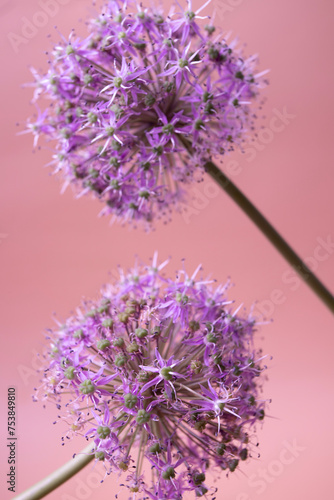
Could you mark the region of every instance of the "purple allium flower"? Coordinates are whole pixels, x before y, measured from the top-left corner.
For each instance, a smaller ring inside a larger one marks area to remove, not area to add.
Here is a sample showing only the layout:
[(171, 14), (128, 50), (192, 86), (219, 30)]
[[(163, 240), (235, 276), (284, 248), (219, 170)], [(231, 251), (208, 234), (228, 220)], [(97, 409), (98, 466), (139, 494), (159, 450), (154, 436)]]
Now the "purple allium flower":
[(38, 107), (38, 118), (29, 122), (28, 128), (35, 136), (35, 146), (41, 134), (54, 144), (55, 152), (53, 162), (56, 172), (61, 171), (65, 182), (64, 187), (70, 184), (77, 188), (78, 195), (91, 192), (106, 204), (101, 213), (110, 213), (122, 221), (151, 223), (154, 218), (168, 218), (173, 207), (178, 207), (178, 201), (185, 199), (182, 184), (202, 179), (205, 162), (234, 149), (235, 145), (241, 146), (251, 126), (254, 115), (250, 106), (263, 82), (262, 77), (255, 69), (256, 57), (243, 58), (235, 40), (230, 42), (210, 24), (197, 24), (206, 18), (198, 15), (207, 4), (193, 13), (190, 1), (186, 9), (178, 12), (173, 7), (168, 16), (154, 8), (146, 8), (134, 1), (117, 0), (109, 2), (100, 15), (90, 23), (90, 35), (85, 39), (78, 39), (72, 31), (68, 40), (64, 39), (54, 47), (48, 72), (41, 77), (34, 69), (35, 103), (42, 95), (52, 102), (42, 113)]
[[(150, 267), (138, 265), (127, 273), (122, 270), (118, 281), (105, 287), (100, 298), (94, 302), (88, 302), (56, 330), (49, 333), (50, 348), (47, 353), (42, 385), (35, 397), (54, 401), (64, 414), (59, 416), (69, 424), (68, 438), (74, 434), (83, 436), (94, 443), (93, 453), (96, 461), (102, 461), (107, 474), (116, 471), (125, 474), (125, 484), (132, 493), (137, 493), (136, 499), (181, 499), (185, 492), (194, 491), (197, 496), (214, 493), (215, 489), (210, 487), (207, 473), (218, 469), (232, 473), (241, 461), (251, 457), (257, 445), (255, 434), (256, 423), (264, 419), (266, 401), (260, 396), (263, 355), (252, 346), (256, 323), (251, 316), (241, 316), (225, 295), (227, 286), (216, 287), (211, 280), (197, 279), (200, 267), (189, 277), (183, 268), (175, 281), (161, 274), (168, 261), (158, 265), (156, 254)], [(175, 303), (182, 304), (183, 314), (175, 313)], [(153, 470), (148, 479), (145, 473), (145, 463)]]

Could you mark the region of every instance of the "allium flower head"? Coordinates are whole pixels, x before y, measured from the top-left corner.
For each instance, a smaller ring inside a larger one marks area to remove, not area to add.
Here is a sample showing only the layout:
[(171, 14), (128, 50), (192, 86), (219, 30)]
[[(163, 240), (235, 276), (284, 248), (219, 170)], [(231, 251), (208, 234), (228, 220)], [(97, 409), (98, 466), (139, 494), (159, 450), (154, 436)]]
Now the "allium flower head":
[(252, 124), (250, 105), (258, 93), (262, 75), (255, 73), (256, 57), (243, 58), (235, 40), (228, 42), (221, 33), (217, 33), (212, 21), (201, 24), (203, 7), (194, 12), (189, 1), (185, 10), (172, 9), (168, 16), (156, 8), (144, 8), (141, 3), (120, 0), (109, 2), (100, 15), (90, 23), (90, 35), (85, 39), (80, 39), (72, 32), (68, 40), (64, 39), (54, 48), (48, 72), (42, 76), (33, 70), (35, 78), (35, 103), (42, 95), (52, 102), (43, 112), (38, 108), (38, 118), (29, 122), (28, 129), (35, 134), (35, 145), (41, 134), (54, 143), (55, 151), (53, 163), (57, 172), (61, 171), (66, 185), (71, 184), (77, 188), (78, 195), (91, 192), (106, 204), (102, 213), (111, 213), (122, 221), (143, 221), (148, 224), (156, 217), (168, 218), (172, 207), (184, 197), (183, 183), (201, 179), (206, 161), (233, 149), (235, 144), (240, 145)]
[(88, 302), (55, 331), (49, 333), (50, 347), (47, 355), (42, 388), (35, 395), (54, 401), (65, 414), (59, 415), (69, 424), (69, 433), (83, 435), (93, 443), (94, 460), (103, 462), (107, 474), (117, 471), (125, 476), (125, 484), (137, 500), (152, 499), (181, 499), (185, 492), (192, 491), (198, 496), (214, 493), (207, 474), (219, 470), (233, 472), (243, 460), (251, 456), (257, 444), (254, 434), (256, 423), (264, 418), (265, 402), (259, 394), (263, 368), (261, 353), (255, 351), (253, 345), (255, 322), (252, 318), (239, 316), (225, 294), (227, 285), (214, 287), (212, 281), (198, 279), (199, 267), (190, 278), (182, 269), (175, 281), (165, 277), (161, 272), (166, 262), (158, 266), (155, 255), (152, 266), (139, 266), (127, 273), (121, 272), (119, 281), (106, 287), (97, 302)]

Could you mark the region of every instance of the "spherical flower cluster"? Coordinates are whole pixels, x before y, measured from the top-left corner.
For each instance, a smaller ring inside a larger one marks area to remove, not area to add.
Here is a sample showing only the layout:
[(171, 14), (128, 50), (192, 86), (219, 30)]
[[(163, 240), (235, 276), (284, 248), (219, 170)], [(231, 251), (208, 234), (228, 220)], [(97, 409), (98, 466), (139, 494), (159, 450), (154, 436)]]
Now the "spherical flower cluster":
[[(107, 474), (116, 471), (125, 474), (125, 484), (137, 499), (182, 499), (184, 492), (193, 491), (198, 497), (215, 492), (208, 483), (207, 473), (209, 468), (232, 472), (251, 455), (257, 445), (254, 437), (255, 423), (264, 419), (265, 402), (259, 395), (262, 368), (261, 353), (254, 350), (253, 341), (255, 322), (252, 318), (239, 316), (225, 294), (227, 285), (214, 287), (211, 281), (197, 279), (199, 267), (190, 278), (183, 269), (174, 280), (168, 279), (161, 271), (167, 262), (157, 266), (156, 255), (151, 266), (139, 266), (127, 273), (121, 272), (119, 282), (106, 286), (99, 300), (87, 303), (54, 332), (49, 332), (50, 346), (41, 389), (35, 396), (53, 400), (65, 414), (61, 416), (69, 425), (68, 434), (79, 434), (92, 441), (95, 460), (103, 462)], [(145, 464), (152, 469), (148, 479), (145, 474)]]
[(255, 74), (256, 57), (243, 58), (235, 40), (229, 44), (222, 34), (217, 34), (212, 22), (200, 25), (202, 7), (194, 12), (189, 1), (187, 9), (176, 11), (174, 7), (168, 15), (156, 8), (144, 8), (140, 2), (118, 0), (109, 2), (103, 13), (91, 22), (89, 36), (85, 39), (76, 38), (73, 31), (68, 41), (64, 39), (54, 48), (48, 72), (42, 76), (33, 70), (35, 78), (35, 103), (41, 95), (52, 100), (50, 106), (43, 110), (38, 107), (38, 116), (29, 122), (28, 128), (35, 136), (35, 145), (42, 134), (55, 143), (54, 165), (56, 171), (61, 171), (65, 180), (64, 186), (71, 184), (77, 188), (78, 196), (91, 192), (106, 204), (101, 213), (112, 213), (114, 218), (125, 221), (150, 223), (155, 216), (168, 220), (172, 207), (185, 198), (182, 183), (202, 179), (205, 164), (208, 160), (232, 150), (235, 144), (240, 145), (252, 124), (251, 102), (258, 93), (262, 74)]

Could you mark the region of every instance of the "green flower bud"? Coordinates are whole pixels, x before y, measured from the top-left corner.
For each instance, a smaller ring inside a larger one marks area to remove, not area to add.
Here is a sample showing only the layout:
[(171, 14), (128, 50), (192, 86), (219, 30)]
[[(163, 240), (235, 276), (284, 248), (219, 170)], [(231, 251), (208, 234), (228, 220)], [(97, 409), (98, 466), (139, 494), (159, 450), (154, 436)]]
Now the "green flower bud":
[(139, 196), (142, 198), (147, 199), (145, 200), (149, 199), (150, 195), (150, 193), (146, 190), (142, 190), (139, 192)]
[(91, 75), (87, 73), (87, 74), (84, 75), (84, 83), (85, 85), (89, 85), (93, 80), (93, 79), (92, 75)]
[(107, 135), (109, 136), (113, 136), (115, 132), (115, 128), (110, 126), (107, 126), (105, 130)]
[(79, 387), (79, 391), (84, 394), (86, 395), (94, 393), (95, 389), (95, 385), (93, 383), (90, 379), (87, 379), (81, 383)]
[(252, 394), (252, 396), (250, 396), (248, 400), (249, 404), (253, 406), (254, 404), (255, 406), (255, 398)]
[(134, 394), (129, 393), (124, 395), (124, 403), (125, 407), (129, 409), (133, 409), (136, 405), (138, 401), (138, 397)]
[(173, 133), (175, 129), (173, 124), (167, 124), (162, 127), (162, 132), (167, 135), (171, 134)]
[(207, 31), (208, 35), (212, 35), (216, 29), (214, 26), (210, 25), (206, 25), (205, 24), (204, 29)]
[(119, 161), (116, 157), (112, 156), (109, 160), (109, 164), (118, 169), (120, 165)]
[(233, 459), (228, 462), (228, 467), (231, 472), (234, 472), (237, 467), (239, 463), (239, 460), (237, 459)]
[(152, 453), (160, 453), (162, 449), (161, 448), (160, 444), (157, 442), (153, 444), (149, 447), (149, 452)]
[(136, 421), (137, 423), (141, 425), (147, 423), (150, 419), (150, 413), (149, 413), (142, 409), (140, 409), (137, 414)]
[(114, 364), (118, 367), (121, 367), (125, 365), (127, 361), (127, 359), (125, 355), (121, 353), (117, 355), (114, 360)]
[(92, 309), (92, 310), (87, 312), (85, 315), (87, 317), (92, 317), (92, 318), (96, 316), (97, 312), (97, 310), (96, 309)]
[(98, 118), (98, 117), (95, 113), (91, 112), (90, 112), (87, 114), (87, 118), (90, 123), (92, 123), (92, 124), (97, 122)]
[(182, 69), (188, 66), (189, 62), (188, 64), (188, 60), (181, 58), (178, 60), (178, 64), (181, 69)]
[(200, 329), (200, 325), (198, 321), (192, 320), (189, 322), (189, 326), (190, 330), (194, 332), (199, 330)]
[(175, 471), (173, 467), (169, 466), (170, 467), (165, 468), (162, 474), (163, 479), (168, 480), (172, 479), (170, 478), (175, 478)]
[(203, 129), (204, 128), (204, 124), (203, 120), (199, 119), (195, 121), (195, 125), (194, 126), (195, 130), (199, 130), (198, 131)]
[(83, 338), (84, 334), (83, 330), (81, 329), (78, 330), (73, 333), (73, 336), (74, 338), (79, 340)]
[(97, 349), (103, 351), (107, 349), (111, 344), (111, 342), (107, 339), (102, 339), (98, 341), (96, 345)]
[(197, 486), (201, 484), (201, 483), (205, 481), (205, 474), (203, 473), (194, 473), (192, 477), (193, 479), (194, 484)]
[(235, 366), (233, 370), (233, 374), (236, 376), (239, 376), (241, 373), (240, 367), (239, 366)]
[(129, 319), (129, 315), (128, 314), (123, 312), (118, 314), (118, 318), (120, 322), (125, 324), (126, 323), (127, 323)]
[(137, 378), (138, 381), (144, 383), (148, 381), (150, 377), (150, 373), (142, 370), (142, 371), (139, 372), (136, 378)]
[(201, 432), (205, 429), (206, 425), (206, 422), (204, 420), (200, 420), (194, 423), (194, 428), (199, 431)]
[(95, 454), (95, 458), (100, 461), (103, 461), (105, 458), (105, 453), (102, 451), (96, 451)]
[(201, 497), (207, 493), (208, 491), (208, 489), (201, 485), (197, 488), (196, 489), (196, 495), (197, 497)]
[(162, 376), (164, 380), (172, 380), (173, 376), (169, 373), (172, 371), (172, 367), (164, 367), (162, 368), (161, 368), (160, 372), (161, 378)]
[(176, 292), (176, 300), (178, 303), (182, 303), (182, 305), (188, 304), (189, 298), (188, 296), (183, 294), (179, 292)]
[(149, 107), (153, 106), (153, 105), (156, 101), (156, 99), (154, 95), (152, 94), (147, 94), (144, 99), (145, 106)]
[(139, 338), (141, 339), (146, 337), (148, 334), (148, 330), (146, 329), (141, 328), (137, 328), (135, 331), (135, 335)]
[(201, 372), (203, 366), (201, 361), (195, 360), (193, 360), (190, 365), (190, 369), (193, 373), (198, 374)]
[(150, 162), (142, 162), (141, 161), (140, 166), (143, 170), (147, 171), (149, 170), (151, 165)]
[(99, 176), (99, 171), (93, 168), (89, 169), (89, 175), (93, 178), (98, 178)]
[(161, 156), (163, 153), (163, 146), (159, 145), (160, 146), (153, 147), (153, 152), (154, 152), (158, 155), (156, 156)]
[(195, 17), (195, 13), (192, 11), (187, 11), (186, 10), (185, 15), (188, 19), (190, 21), (192, 21)]
[(103, 320), (102, 325), (104, 327), (110, 329), (112, 328), (114, 322), (113, 321), (111, 318), (105, 318), (107, 319)]
[(139, 345), (135, 342), (133, 342), (129, 344), (126, 348), (127, 352), (132, 353), (138, 352), (139, 350)]
[(69, 55), (73, 54), (75, 51), (73, 47), (71, 46), (73, 45), (68, 45), (66, 48), (66, 54)]
[(134, 43), (134, 46), (137, 50), (142, 51), (140, 50), (145, 50), (146, 46), (146, 45), (145, 41), (141, 41), (143, 42), (138, 42)]
[(118, 337), (113, 340), (113, 345), (114, 347), (118, 347), (120, 348), (124, 346), (124, 339), (122, 337)]
[(216, 450), (217, 454), (221, 456), (224, 455), (226, 449), (226, 445), (223, 443), (219, 443), (216, 448)]
[(122, 84), (122, 78), (120, 77), (114, 77), (113, 81), (114, 85), (116, 88), (120, 88)]
[(69, 366), (64, 372), (64, 376), (69, 380), (73, 380), (75, 377), (75, 367), (71, 366)]
[(151, 335), (158, 336), (161, 334), (161, 328), (159, 326), (155, 326), (157, 327), (154, 327), (151, 333), (153, 334)]
[(109, 427), (105, 426), (98, 426), (97, 428), (97, 432), (99, 436), (100, 439), (105, 439), (110, 435), (111, 431)]
[(217, 338), (214, 334), (210, 332), (210, 333), (207, 334), (206, 337), (207, 342), (212, 343), (216, 344), (215, 343), (217, 342)]

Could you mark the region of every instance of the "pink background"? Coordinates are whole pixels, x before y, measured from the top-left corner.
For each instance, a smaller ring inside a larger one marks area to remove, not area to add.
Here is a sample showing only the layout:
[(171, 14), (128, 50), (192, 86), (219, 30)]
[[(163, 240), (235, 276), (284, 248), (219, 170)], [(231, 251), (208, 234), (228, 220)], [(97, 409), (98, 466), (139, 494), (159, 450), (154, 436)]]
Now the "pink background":
[[(184, 256), (189, 273), (200, 263), (221, 282), (230, 276), (236, 285), (229, 295), (248, 307), (257, 299), (272, 323), (261, 327), (257, 340), (273, 358), (269, 365), (265, 394), (273, 400), (263, 428), (258, 431), (261, 457), (243, 466), (228, 479), (221, 477), (218, 499), (241, 500), (300, 498), (307, 500), (332, 498), (333, 438), (332, 422), (333, 404), (333, 317), (301, 281), (289, 281), (289, 267), (246, 217), (224, 194), (207, 186), (200, 210), (187, 221), (178, 214), (168, 226), (159, 226), (150, 234), (110, 225), (107, 218), (96, 218), (101, 206), (89, 199), (74, 200), (70, 190), (60, 197), (60, 185), (43, 166), (51, 159), (48, 150), (32, 154), (32, 139), (30, 135), (16, 136), (15, 121), (23, 122), (33, 112), (29, 102), (31, 90), (21, 90), (20, 85), (31, 79), (27, 65), (46, 68), (44, 50), (49, 49), (48, 35), (56, 24), (66, 36), (91, 9), (90, 0), (57, 0), (58, 12), (15, 50), (9, 40), (9, 33), (21, 34), (25, 18), (32, 20), (41, 9), (37, 0), (0, 0), (0, 14), (2, 54), (1, 81), (2, 138), (0, 247), (1, 297), (1, 436), (6, 437), (5, 405), (8, 385), (17, 389), (18, 462), (17, 488), (20, 492), (59, 466), (86, 444), (79, 438), (62, 448), (60, 440), (64, 427), (51, 425), (56, 416), (56, 408), (31, 403), (32, 388), (40, 383), (34, 373), (35, 351), (42, 350), (44, 328), (53, 326), (52, 313), (64, 319), (82, 298), (94, 296), (117, 265), (131, 266), (136, 253), (146, 261), (157, 248), (162, 259), (173, 256), (168, 272), (174, 273)], [(329, 288), (334, 289), (334, 248), (319, 252), (319, 239), (334, 238), (333, 215), (333, 72), (332, 34), (333, 4), (327, 0), (308, 2), (301, 0), (212, 0), (217, 12), (217, 23), (247, 42), (247, 53), (261, 53), (261, 69), (271, 68), (263, 121), (265, 129), (259, 136), (255, 159), (234, 153), (240, 172), (233, 178), (315, 270)], [(100, 486), (96, 485), (96, 473), (90, 466), (75, 479), (62, 486), (50, 499), (110, 499), (119, 489), (115, 475)], [(2, 498), (9, 498), (5, 476), (8, 470), (5, 442), (2, 438), (0, 447), (1, 461), (0, 489)], [(291, 117), (278, 132), (271, 118), (285, 109)], [(288, 448), (293, 444), (297, 446), (293, 455)]]

